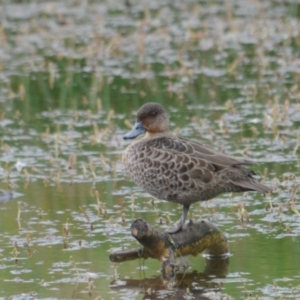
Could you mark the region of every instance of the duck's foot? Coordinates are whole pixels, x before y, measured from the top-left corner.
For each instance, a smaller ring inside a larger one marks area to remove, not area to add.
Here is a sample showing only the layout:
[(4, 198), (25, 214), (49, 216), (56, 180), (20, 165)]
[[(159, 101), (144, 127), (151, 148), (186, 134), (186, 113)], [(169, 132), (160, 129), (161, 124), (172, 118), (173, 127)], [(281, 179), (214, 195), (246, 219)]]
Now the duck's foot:
[(175, 223), (175, 225), (171, 227), (169, 227), (166, 231), (166, 232), (172, 234), (170, 233), (175, 233), (180, 231), (185, 223), (187, 215), (189, 209), (189, 205), (184, 205), (183, 208), (183, 212), (181, 217), (179, 221)]
[(181, 221), (181, 220), (177, 222), (172, 226), (166, 229), (166, 232), (171, 234), (174, 233), (178, 232), (182, 229), (183, 223)]

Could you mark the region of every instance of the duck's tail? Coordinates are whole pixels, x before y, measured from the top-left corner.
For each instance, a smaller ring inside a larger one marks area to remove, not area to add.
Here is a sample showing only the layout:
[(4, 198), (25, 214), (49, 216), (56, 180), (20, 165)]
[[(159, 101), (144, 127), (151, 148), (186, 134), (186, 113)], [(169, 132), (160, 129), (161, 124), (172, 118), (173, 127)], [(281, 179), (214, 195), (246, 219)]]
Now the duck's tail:
[(264, 193), (268, 193), (272, 192), (272, 188), (269, 187), (261, 183), (257, 182), (253, 180), (249, 181), (243, 181), (233, 182), (234, 185), (240, 187), (246, 191), (256, 191)]

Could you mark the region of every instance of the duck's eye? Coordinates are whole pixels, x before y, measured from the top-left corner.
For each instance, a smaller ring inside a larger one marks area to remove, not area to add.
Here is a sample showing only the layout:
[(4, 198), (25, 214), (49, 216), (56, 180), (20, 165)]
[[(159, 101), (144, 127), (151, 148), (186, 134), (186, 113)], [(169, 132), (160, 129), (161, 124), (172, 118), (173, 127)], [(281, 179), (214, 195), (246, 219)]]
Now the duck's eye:
[(154, 111), (153, 111), (149, 113), (151, 114), (149, 115), (152, 117), (154, 117), (158, 114)]

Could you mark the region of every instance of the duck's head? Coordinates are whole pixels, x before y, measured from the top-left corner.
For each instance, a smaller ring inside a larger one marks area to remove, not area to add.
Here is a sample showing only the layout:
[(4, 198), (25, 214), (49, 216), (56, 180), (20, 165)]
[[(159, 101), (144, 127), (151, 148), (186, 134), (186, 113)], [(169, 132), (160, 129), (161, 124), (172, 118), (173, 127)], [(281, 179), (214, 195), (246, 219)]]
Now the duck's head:
[(126, 134), (123, 138), (126, 139), (131, 139), (136, 137), (146, 132), (150, 134), (150, 135), (167, 132), (169, 129), (169, 119), (167, 114), (163, 107), (158, 103), (150, 102), (143, 105), (139, 110), (137, 114), (137, 120), (131, 131)]

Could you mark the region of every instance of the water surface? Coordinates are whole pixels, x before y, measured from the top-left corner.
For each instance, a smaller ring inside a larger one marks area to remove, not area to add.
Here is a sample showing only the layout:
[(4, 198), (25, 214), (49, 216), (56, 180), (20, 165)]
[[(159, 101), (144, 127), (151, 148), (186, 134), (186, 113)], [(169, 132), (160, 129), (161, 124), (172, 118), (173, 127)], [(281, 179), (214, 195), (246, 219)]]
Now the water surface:
[[(0, 30), (0, 181), (0, 239), (0, 297), (18, 299), (42, 298), (161, 299), (171, 298), (206, 299), (243, 299), (253, 297), (264, 299), (300, 297), (298, 257), (300, 228), (299, 183), (300, 108), (299, 73), (299, 6), (296, 2), (266, 1), (259, 2), (239, 1), (212, 1), (208, 2), (186, 1), (123, 1), (76, 1), (39, 3), (35, 1), (4, 2), (0, 7), (2, 19)], [(206, 264), (204, 256), (190, 257), (180, 263), (189, 266), (182, 281), (171, 287), (161, 280), (159, 262), (150, 260), (114, 264), (109, 261), (110, 252), (139, 247), (130, 234), (130, 225), (137, 218), (143, 218), (158, 229), (166, 230), (168, 217), (173, 222), (179, 218), (182, 207), (152, 198), (125, 177), (120, 156), (129, 143), (121, 138), (135, 121), (135, 112), (146, 101), (161, 102), (171, 114), (171, 129), (177, 134), (200, 141), (232, 155), (251, 159), (259, 163), (254, 168), (260, 178), (275, 189), (271, 197), (255, 193), (222, 195), (208, 202), (193, 204), (189, 218), (210, 220), (219, 227), (228, 239), (231, 254), (225, 276), (203, 276)], [(194, 278), (192, 283), (187, 283), (189, 278)]]

